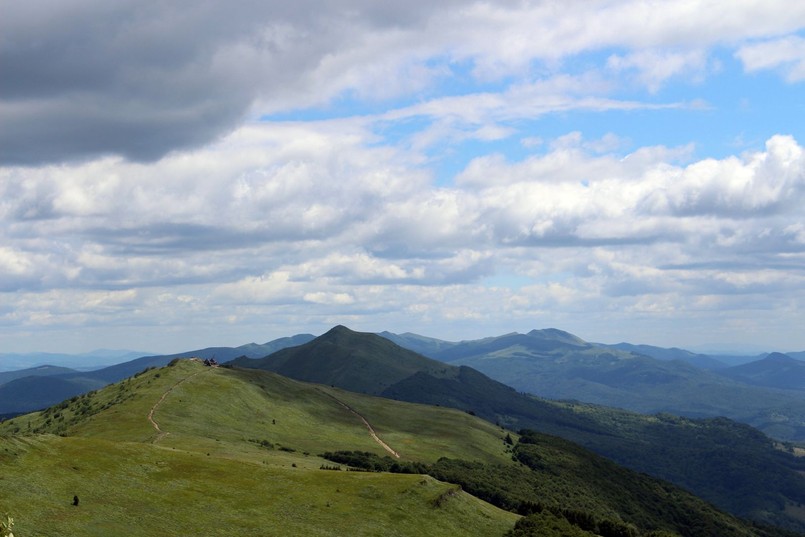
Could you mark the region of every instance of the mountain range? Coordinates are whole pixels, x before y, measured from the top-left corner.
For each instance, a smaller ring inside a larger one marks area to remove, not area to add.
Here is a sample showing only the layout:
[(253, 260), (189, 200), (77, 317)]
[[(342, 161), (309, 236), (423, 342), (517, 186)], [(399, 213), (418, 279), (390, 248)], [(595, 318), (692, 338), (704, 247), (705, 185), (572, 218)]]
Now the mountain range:
[[(561, 330), (547, 329), (455, 343), (441, 342), (408, 334), (399, 337), (386, 332), (381, 335), (439, 361), (471, 367), (520, 391), (536, 394), (546, 398), (575, 400), (627, 409), (643, 413), (665, 412), (690, 417), (709, 417), (724, 416), (749, 424), (779, 440), (805, 442), (805, 362), (777, 353), (744, 365), (714, 367), (718, 360), (681, 350), (621, 344), (613, 346), (590, 343)], [(706, 365), (707, 369), (695, 366), (696, 363)]]
[[(166, 366), (147, 369), (107, 387), (72, 398), (47, 409), (0, 423), (0, 463), (3, 469), (2, 509), (14, 517), (18, 535), (267, 535), (526, 536), (739, 537), (788, 537), (796, 534), (782, 529), (750, 523), (725, 513), (673, 485), (621, 467), (570, 442), (531, 430), (511, 431), (460, 410), (391, 400), (344, 390), (324, 384), (304, 383), (267, 371), (234, 367), (207, 367), (198, 359), (173, 359)], [(396, 355), (380, 362), (377, 371), (392, 365), (399, 372), (410, 366), (395, 359), (410, 356), (377, 337), (338, 329), (311, 342), (311, 348), (336, 352), (365, 341), (379, 351), (395, 350)], [(357, 351), (325, 362), (308, 359), (307, 366), (329, 371), (334, 378), (344, 372), (337, 366), (370, 368)], [(272, 362), (275, 367), (289, 367), (292, 358)], [(413, 367), (433, 365), (419, 359)]]
[[(778, 449), (770, 439), (751, 427), (724, 419), (692, 420), (668, 415), (648, 416), (589, 405), (551, 401), (517, 391), (468, 366), (457, 366), (426, 358), (379, 335), (354, 332), (341, 325), (305, 344), (287, 348), (260, 359), (242, 357), (232, 361), (231, 366), (269, 370), (299, 380), (318, 383), (392, 399), (460, 409), (511, 429), (529, 428), (572, 441), (629, 468), (671, 481), (736, 514), (779, 523), (787, 516), (774, 507), (801, 503), (805, 498), (805, 479), (796, 472), (805, 469), (805, 463)], [(542, 348), (546, 350), (558, 348), (568, 344), (581, 345), (581, 340), (560, 331), (551, 331), (549, 341), (543, 341)], [(483, 340), (494, 347), (494, 340)]]
[[(515, 370), (517, 379), (553, 378), (561, 386), (565, 368), (575, 369), (575, 375), (590, 384), (609, 385), (612, 393), (678, 384), (687, 378), (692, 384), (709, 378), (705, 391), (716, 392), (713, 386), (750, 389), (746, 380), (735, 380), (722, 373), (732, 368), (704, 371), (680, 360), (661, 360), (631, 351), (590, 344), (573, 335), (553, 329), (455, 343), (409, 334), (363, 334), (339, 326), (321, 336), (301, 335), (260, 345), (250, 344), (235, 348), (211, 348), (172, 355), (145, 357), (91, 372), (68, 372), (46, 369), (31, 375), (0, 378), (0, 409), (7, 408), (10, 401), (32, 401), (40, 408), (126, 378), (147, 368), (161, 367), (181, 357), (215, 358), (220, 362), (239, 356), (230, 363), (234, 367), (262, 368), (293, 378), (385, 398), (456, 408), (511, 430), (532, 429), (565, 439), (592, 450), (628, 468), (673, 482), (732, 513), (759, 521), (805, 529), (795, 506), (805, 502), (801, 461), (752, 428), (724, 419), (685, 419), (666, 413), (650, 416), (573, 401), (554, 401), (524, 393), (529, 390), (493, 380), (477, 370), (491, 364)], [(787, 402), (798, 402), (791, 389), (784, 391), (752, 386), (761, 393), (773, 393)], [(790, 362), (773, 356), (767, 362), (772, 366)], [(45, 394), (56, 401), (36, 400), (32, 394)], [(535, 373), (534, 364), (555, 369)], [(720, 409), (704, 405), (702, 415)], [(759, 376), (753, 368), (739, 374)], [(774, 376), (762, 375), (768, 384)], [(441, 360), (426, 358), (427, 353)]]

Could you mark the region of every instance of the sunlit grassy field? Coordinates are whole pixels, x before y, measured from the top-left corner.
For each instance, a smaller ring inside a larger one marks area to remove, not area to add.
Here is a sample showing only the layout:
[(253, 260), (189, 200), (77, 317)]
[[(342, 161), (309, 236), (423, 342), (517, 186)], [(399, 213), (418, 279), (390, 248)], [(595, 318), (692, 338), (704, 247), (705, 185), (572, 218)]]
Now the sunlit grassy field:
[[(343, 401), (366, 418), (404, 460), (432, 461), (442, 456), (489, 461), (508, 458), (502, 441), (505, 431), (458, 411), (387, 401), (293, 381), (269, 373), (207, 368), (197, 362), (181, 361), (173, 366), (151, 371), (46, 412), (19, 417), (0, 427), (0, 512), (8, 511), (16, 520), (15, 536), (121, 535), (503, 535), (518, 518), (426, 476), (323, 470), (322, 465), (334, 465), (316, 456), (323, 451), (345, 449), (389, 454), (372, 439), (360, 419), (338, 402)], [(148, 419), (151, 410), (162, 435)], [(79, 506), (72, 506), (73, 496), (79, 496)]]

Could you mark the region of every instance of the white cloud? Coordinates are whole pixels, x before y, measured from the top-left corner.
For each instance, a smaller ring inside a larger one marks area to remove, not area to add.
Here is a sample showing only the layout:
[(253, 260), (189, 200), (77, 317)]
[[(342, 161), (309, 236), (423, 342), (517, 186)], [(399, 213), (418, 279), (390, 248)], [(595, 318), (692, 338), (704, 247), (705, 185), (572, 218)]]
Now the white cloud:
[[(269, 125), (252, 125), (207, 150), (178, 155), (148, 166), (110, 159), (75, 166), (6, 169), (2, 188), (23, 194), (4, 198), (2, 266), (6, 289), (17, 289), (15, 304), (28, 316), (16, 316), (15, 324), (100, 322), (110, 311), (139, 324), (144, 311), (157, 312), (154, 320), (175, 318), (164, 308), (215, 316), (220, 311), (240, 318), (268, 307), (291, 308), (300, 315), (306, 302), (364, 311), (421, 311), (424, 318), (464, 319), (474, 306), (502, 316), (561, 307), (568, 312), (604, 297), (634, 297), (635, 312), (690, 307), (697, 296), (762, 292), (771, 297), (779, 290), (795, 293), (802, 277), (789, 271), (803, 253), (799, 214), (805, 191), (804, 150), (791, 136), (772, 136), (763, 151), (732, 157), (689, 162), (690, 148), (643, 148), (623, 158), (602, 151), (619, 145), (617, 138), (587, 141), (576, 132), (550, 142), (548, 152), (511, 163), (503, 157), (480, 157), (471, 163), (452, 187), (433, 188), (421, 173), (404, 166), (406, 156), (384, 147), (366, 147), (360, 131), (339, 137), (325, 125)], [(480, 291), (483, 279), (501, 271), (543, 282), (525, 287)], [(482, 305), (486, 298), (500, 304), (494, 308)]]
[[(712, 90), (681, 92), (719, 74), (719, 59), (733, 52), (747, 71), (776, 70), (792, 83), (803, 79), (805, 4), (777, 1), (647, 3), (642, 1), (502, 2), (323, 2), (153, 5), (68, 0), (14, 3), (0, 20), (0, 64), (0, 163), (0, 343), (43, 325), (67, 335), (75, 326), (106, 326), (116, 335), (131, 327), (188, 337), (192, 326), (264, 326), (266, 318), (282, 317), (280, 334), (333, 321), (380, 329), (480, 326), (529, 329), (540, 320), (569, 329), (582, 317), (603, 327), (608, 318), (636, 322), (653, 315), (686, 323), (701, 312), (730, 307), (733, 323), (759, 299), (780, 310), (801, 299), (805, 165), (801, 140), (768, 126), (746, 135), (768, 143), (742, 155), (701, 155), (696, 138), (662, 136), (673, 113), (704, 125), (725, 109)], [(617, 122), (625, 117), (640, 127), (627, 132)], [(665, 143), (635, 139), (645, 131)]]
[(798, 36), (787, 36), (781, 38), (752, 43), (742, 46), (737, 50), (736, 55), (742, 62), (746, 70), (750, 72), (773, 69), (781, 71), (789, 82), (799, 82), (805, 79), (805, 38)]
[[(751, 69), (788, 64), (788, 78), (801, 79), (801, 38), (786, 36), (805, 25), (805, 9), (797, 3), (779, 1), (714, 3), (668, 2), (656, 5), (635, 0), (552, 3), (418, 2), (401, 10), (398, 2), (305, 2), (292, 7), (280, 1), (199, 5), (177, 2), (144, 8), (137, 2), (98, 3), (90, 0), (43, 1), (7, 5), (0, 23), (0, 59), (5, 67), (0, 86), (0, 160), (11, 163), (61, 162), (113, 154), (140, 161), (155, 161), (171, 151), (202, 146), (237, 128), (243, 118), (327, 105), (340, 97), (379, 100), (427, 94), (441, 82), (467, 70), (473, 83), (511, 79), (512, 88), (562, 74), (563, 63), (577, 55), (608, 52), (615, 71), (637, 69), (637, 79), (654, 91), (671, 76), (706, 70), (708, 52), (714, 47), (761, 39), (772, 40), (744, 47), (739, 53)], [(612, 106), (607, 100), (584, 98), (563, 106), (593, 108)], [(563, 104), (532, 101), (530, 115)], [(553, 92), (566, 100), (568, 92)]]
[(304, 300), (312, 303), (324, 305), (346, 305), (354, 303), (354, 299), (349, 293), (337, 293), (315, 292), (313, 293), (308, 293), (304, 295)]
[(684, 74), (692, 74), (694, 79), (703, 77), (707, 67), (706, 53), (702, 49), (690, 51), (665, 51), (643, 50), (631, 53), (625, 56), (616, 54), (609, 57), (607, 61), (607, 68), (619, 73), (623, 72), (636, 71), (635, 79), (652, 93), (656, 93), (665, 82), (670, 78)]

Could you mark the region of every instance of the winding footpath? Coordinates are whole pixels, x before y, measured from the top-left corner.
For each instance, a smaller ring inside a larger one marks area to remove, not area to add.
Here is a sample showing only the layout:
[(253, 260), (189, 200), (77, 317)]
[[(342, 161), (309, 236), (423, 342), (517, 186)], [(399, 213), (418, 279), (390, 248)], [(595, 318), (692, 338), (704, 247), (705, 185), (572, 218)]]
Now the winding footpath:
[(399, 452), (397, 452), (382, 440), (378, 436), (368, 420), (354, 409), (347, 404), (331, 394), (322, 390), (318, 390), (322, 393), (330, 397), (361, 420), (362, 422), (368, 430), (371, 438), (388, 452), (396, 458), (400, 458)]
[[(157, 433), (157, 436), (152, 440), (152, 444), (156, 444), (171, 433), (162, 430), (157, 422), (154, 418), (155, 413), (170, 393), (179, 385), (204, 371), (199, 371), (179, 380), (164, 392), (151, 408), (147, 416), (149, 422)], [(353, 414), (362, 422), (367, 429), (371, 438), (385, 450), (396, 458), (400, 458), (400, 454), (392, 448), (379, 437), (374, 429), (367, 419), (350, 406), (333, 395), (323, 390), (318, 390), (322, 393), (328, 396), (334, 400), (340, 405)]]
[(159, 400), (153, 405), (146, 417), (158, 434), (151, 443), (155, 444), (171, 433), (161, 430), (158, 423), (154, 420), (154, 415), (158, 408), (166, 398), (177, 386), (204, 371), (199, 371), (181, 379), (175, 383), (163, 393)]

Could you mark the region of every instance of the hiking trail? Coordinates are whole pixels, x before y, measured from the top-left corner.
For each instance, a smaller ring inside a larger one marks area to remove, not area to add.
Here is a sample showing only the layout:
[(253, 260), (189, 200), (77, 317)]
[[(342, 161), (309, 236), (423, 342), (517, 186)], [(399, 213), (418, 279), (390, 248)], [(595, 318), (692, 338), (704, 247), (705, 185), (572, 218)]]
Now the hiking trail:
[(346, 409), (359, 418), (368, 430), (371, 438), (388, 452), (396, 458), (400, 458), (399, 452), (397, 452), (381, 439), (379, 437), (367, 419), (347, 404), (339, 399), (334, 395), (323, 390), (318, 390), (322, 393), (329, 396)]
[(154, 445), (171, 433), (162, 431), (158, 424), (154, 419), (154, 415), (158, 408), (166, 398), (177, 386), (204, 371), (202, 370), (181, 379), (175, 383), (165, 391), (157, 402), (151, 408), (147, 416), (148, 420), (158, 434), (152, 441)]

